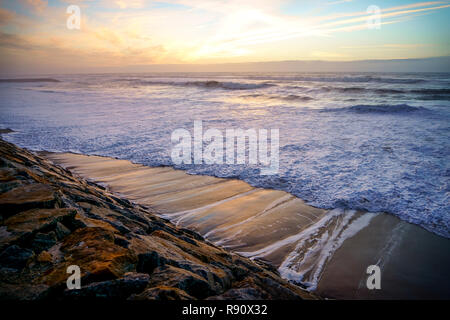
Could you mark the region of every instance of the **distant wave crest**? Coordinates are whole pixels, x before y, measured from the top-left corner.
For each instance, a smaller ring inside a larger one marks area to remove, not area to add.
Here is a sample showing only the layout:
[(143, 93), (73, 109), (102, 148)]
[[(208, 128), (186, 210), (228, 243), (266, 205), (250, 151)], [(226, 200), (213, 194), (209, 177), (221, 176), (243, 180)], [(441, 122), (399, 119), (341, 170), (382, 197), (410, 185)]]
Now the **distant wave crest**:
[(343, 109), (353, 112), (364, 113), (405, 113), (429, 110), (423, 107), (416, 107), (405, 104), (392, 105), (387, 104), (383, 105), (356, 105), (348, 107)]
[(340, 108), (330, 108), (322, 109), (321, 112), (344, 112), (365, 113), (369, 113), (392, 114), (397, 114), (417, 112), (424, 111), (429, 111), (429, 109), (422, 107), (418, 107), (412, 106), (405, 104), (399, 104), (395, 105), (385, 104), (370, 105), (366, 105), (360, 104), (362, 105), (356, 105)]
[(430, 89), (426, 88), (428, 89), (417, 89), (408, 91), (411, 93), (422, 94), (440, 95), (443, 94), (450, 94), (450, 89), (443, 88), (441, 89)]
[(50, 78), (18, 78), (16, 79), (0, 79), (0, 83), (21, 83), (40, 82), (59, 82), (61, 81), (56, 79)]
[(246, 99), (251, 98), (269, 100), (277, 100), (291, 102), (296, 102), (294, 101), (301, 102), (306, 102), (315, 99), (309, 96), (301, 96), (292, 94), (283, 96), (277, 95), (254, 94), (248, 94), (250, 95), (242, 95), (241, 98), (245, 98)]
[(235, 82), (227, 82), (212, 80), (205, 81), (144, 81), (138, 81), (133, 84), (137, 85), (151, 85), (170, 86), (193, 87), (197, 87), (211, 89), (239, 90), (247, 90), (264, 88), (271, 87), (277, 85), (270, 83), (257, 83)]
[(353, 83), (377, 83), (400, 84), (415, 84), (420, 83), (427, 82), (427, 80), (419, 78), (407, 78), (399, 77), (401, 78), (389, 77), (380, 77), (368, 75), (366, 76), (305, 76), (279, 77), (269, 77), (265, 76), (261, 77), (256, 76), (254, 77), (250, 77), (250, 79), (261, 80), (291, 81), (318, 82), (340, 82)]
[(405, 97), (409, 96), (415, 99), (420, 100), (439, 100), (450, 101), (450, 89), (445, 89), (421, 88), (417, 89), (393, 88), (375, 88), (356, 86), (343, 87), (323, 86), (318, 88), (314, 88), (308, 89), (304, 87), (298, 86), (294, 86), (290, 89), (297, 89), (303, 92), (312, 93), (334, 93), (334, 92), (351, 95), (367, 95), (365, 94), (374, 95), (402, 95)]

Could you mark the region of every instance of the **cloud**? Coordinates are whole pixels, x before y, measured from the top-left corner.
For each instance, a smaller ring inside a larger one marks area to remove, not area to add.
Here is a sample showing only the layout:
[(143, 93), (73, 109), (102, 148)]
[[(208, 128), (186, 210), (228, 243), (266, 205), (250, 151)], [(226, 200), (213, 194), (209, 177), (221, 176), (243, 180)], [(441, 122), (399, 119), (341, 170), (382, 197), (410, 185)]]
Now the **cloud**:
[(105, 28), (102, 28), (97, 31), (95, 31), (95, 36), (100, 40), (102, 40), (108, 42), (113, 45), (117, 47), (119, 47), (122, 43), (123, 42), (120, 36), (115, 32), (109, 29)]
[(341, 46), (341, 48), (346, 49), (412, 49), (424, 47), (427, 45), (423, 44), (402, 44), (398, 43), (400, 44), (387, 44), (373, 45), (345, 46)]
[[(328, 14), (329, 15), (314, 16), (306, 19), (312, 23), (317, 23), (345, 18), (355, 17), (362, 16), (366, 16), (369, 14), (365, 11), (355, 11), (351, 12), (347, 12)], [(415, 8), (435, 6), (437, 5), (448, 4), (448, 2), (438, 1), (429, 1), (427, 2), (422, 2), (386, 8), (384, 7), (380, 7), (381, 12), (388, 12)]]
[(14, 21), (16, 17), (16, 14), (13, 12), (6, 9), (0, 8), (0, 26), (6, 25)]
[(334, 52), (314, 51), (311, 52), (311, 57), (313, 58), (329, 60), (342, 59), (347, 59), (352, 57), (347, 54), (340, 53)]
[[(442, 9), (450, 7), (450, 3), (446, 5), (438, 6), (422, 8), (418, 9), (402, 10), (390, 8), (382, 10), (378, 17), (381, 19), (386, 18), (390, 18), (399, 16), (404, 15), (409, 15), (415, 13), (428, 11)], [(367, 14), (367, 13), (356, 18), (346, 19), (331, 22), (320, 25), (319, 24), (319, 28), (327, 28), (339, 25), (348, 24), (352, 24), (360, 22), (364, 22), (368, 20), (368, 18), (372, 16), (372, 14)], [(398, 7), (397, 8), (403, 9), (406, 7)], [(334, 31), (332, 29), (328, 31)]]
[[(23, 51), (22, 56), (41, 58), (60, 63), (76, 60), (87, 65), (96, 64), (106, 65), (160, 63), (236, 61), (266, 60), (313, 57), (328, 59), (347, 59), (349, 52), (342, 43), (333, 42), (339, 33), (348, 33), (367, 29), (367, 19), (371, 15), (364, 11), (342, 12), (324, 15), (317, 12), (312, 16), (290, 14), (282, 11), (279, 0), (250, 0), (243, 2), (239, 0), (218, 1), (202, 0), (183, 0), (165, 1), (164, 5), (154, 6), (155, 1), (133, 0), (104, 0), (95, 3), (89, 0), (73, 2), (83, 4), (81, 30), (68, 30), (65, 26), (67, 15), (64, 10), (42, 0), (20, 0), (22, 4), (39, 13), (38, 17), (26, 17), (0, 7), (0, 27), (6, 27), (0, 35), (0, 45), (3, 51)], [(381, 11), (382, 27), (407, 21), (421, 14), (426, 14), (450, 7), (447, 1), (429, 1), (385, 8)], [(400, 55), (413, 54), (417, 50), (427, 50), (426, 46), (411, 47), (390, 44), (375, 46), (366, 52), (389, 52)], [(363, 48), (357, 49), (357, 43), (348, 43), (349, 47), (353, 44), (358, 52), (365, 53)], [(20, 21), (29, 21), (27, 26), (18, 28)], [(73, 1), (63, 0), (68, 3)]]
[[(264, 10), (264, 6), (256, 6), (252, 9), (247, 6), (237, 8), (234, 1), (230, 1), (216, 5), (207, 4), (203, 1), (189, 0), (179, 0), (184, 4), (193, 6), (197, 8), (208, 9), (227, 13), (216, 21), (215, 33), (204, 41), (197, 51), (191, 53), (188, 57), (193, 60), (208, 57), (244, 56), (253, 53), (252, 46), (303, 37), (326, 37), (334, 33), (358, 31), (368, 29), (367, 22), (371, 15), (364, 11), (351, 12), (301, 19), (297, 17), (292, 17), (273, 10)], [(386, 26), (406, 21), (415, 14), (428, 12), (446, 8), (450, 6), (441, 1), (428, 1), (387, 8), (383, 8), (379, 17), (383, 20), (379, 23)], [(266, 5), (272, 5), (272, 1), (266, 1)]]
[(27, 40), (20, 36), (13, 34), (2, 32), (0, 32), (0, 47), (4, 49), (12, 49), (29, 50), (33, 49), (33, 45)]
[(327, 5), (334, 5), (344, 3), (352, 2), (354, 0), (337, 0), (339, 1), (328, 2)]
[(148, 4), (152, 2), (153, 1), (139, 0), (103, 0), (102, 3), (104, 6), (109, 7), (124, 9), (136, 9), (143, 8)]
[(46, 9), (48, 5), (48, 1), (46, 0), (21, 0), (22, 3), (26, 6), (30, 8), (36, 13), (41, 13)]

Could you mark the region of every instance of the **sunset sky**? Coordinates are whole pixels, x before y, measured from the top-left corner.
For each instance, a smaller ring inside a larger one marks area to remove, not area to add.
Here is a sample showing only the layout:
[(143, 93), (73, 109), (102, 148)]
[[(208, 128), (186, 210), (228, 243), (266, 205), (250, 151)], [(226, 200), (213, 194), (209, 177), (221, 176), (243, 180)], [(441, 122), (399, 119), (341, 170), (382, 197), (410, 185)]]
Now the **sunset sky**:
[[(450, 1), (436, 1), (326, 0), (307, 1), (259, 0), (232, 0), (228, 1), (198, 0), (155, 1), (137, 0), (84, 0), (26, 0), (4, 1), (0, 2), (0, 71), (29, 70), (70, 71), (95, 67), (111, 67), (156, 64), (188, 64), (296, 60), (344, 60), (422, 58), (450, 55)], [(65, 11), (69, 5), (78, 5), (81, 10), (81, 29), (70, 30), (65, 26), (69, 14)], [(368, 18), (367, 7), (374, 4), (381, 9), (381, 24), (379, 29), (369, 29), (367, 23)]]

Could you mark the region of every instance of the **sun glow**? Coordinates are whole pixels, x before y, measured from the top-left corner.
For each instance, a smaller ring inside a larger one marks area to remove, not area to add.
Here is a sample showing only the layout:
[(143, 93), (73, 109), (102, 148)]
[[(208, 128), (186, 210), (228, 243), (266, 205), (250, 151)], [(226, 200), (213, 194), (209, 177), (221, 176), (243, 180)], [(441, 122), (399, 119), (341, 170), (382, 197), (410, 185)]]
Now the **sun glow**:
[[(446, 39), (450, 29), (429, 17), (436, 16), (448, 24), (449, 1), (414, 2), (409, 4), (384, 2), (380, 12), (380, 29), (375, 31), (367, 29), (367, 21), (371, 16), (366, 10), (369, 1), (351, 2), (345, 1), (312, 3), (268, 0), (243, 2), (236, 0), (216, 2), (201, 0), (179, 0), (168, 2), (160, 2), (140, 0), (132, 1), (78, 1), (81, 11), (81, 29), (69, 31), (65, 26), (67, 2), (30, 1), (26, 2), (2, 1), (0, 11), (0, 49), (3, 56), (1, 68), (20, 67), (27, 69), (35, 68), (38, 60), (40, 65), (51, 65), (56, 68), (106, 66), (144, 65), (150, 64), (211, 63), (321, 59), (342, 60), (416, 58), (449, 55), (450, 43), (438, 39)], [(423, 24), (434, 36), (434, 41), (420, 29)], [(289, 10), (282, 7), (289, 4)], [(412, 45), (417, 50), (409, 50)]]

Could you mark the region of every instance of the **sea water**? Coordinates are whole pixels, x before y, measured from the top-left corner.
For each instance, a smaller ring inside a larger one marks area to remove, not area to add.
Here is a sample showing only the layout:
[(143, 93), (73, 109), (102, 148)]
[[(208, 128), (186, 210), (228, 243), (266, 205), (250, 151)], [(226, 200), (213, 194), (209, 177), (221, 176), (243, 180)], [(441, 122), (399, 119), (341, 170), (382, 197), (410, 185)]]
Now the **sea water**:
[(314, 206), (325, 208), (361, 209), (373, 212), (387, 212), (448, 238), (450, 231), (450, 74), (412, 73), (154, 73), (150, 74), (100, 74), (39, 76), (41, 81), (0, 81), (0, 127), (17, 131), (3, 136), (5, 140), (33, 150), (64, 151), (117, 157), (152, 166), (173, 165), (171, 158), (171, 133), (180, 127), (192, 131), (194, 120), (201, 120), (204, 128), (231, 129), (279, 129), (279, 169), (276, 175), (262, 176), (256, 165), (198, 164), (182, 164), (174, 166), (192, 173), (239, 178), (255, 186), (284, 190), (294, 194)]

